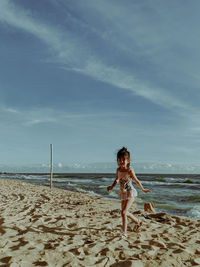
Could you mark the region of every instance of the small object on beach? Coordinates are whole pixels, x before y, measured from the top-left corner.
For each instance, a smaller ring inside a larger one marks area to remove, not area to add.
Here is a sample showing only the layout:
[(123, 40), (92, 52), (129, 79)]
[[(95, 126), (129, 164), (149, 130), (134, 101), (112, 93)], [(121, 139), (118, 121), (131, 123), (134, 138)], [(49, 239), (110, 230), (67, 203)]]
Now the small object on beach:
[(133, 231), (136, 232), (138, 232), (139, 227), (143, 224), (142, 223), (140, 220), (134, 227)]
[(144, 211), (152, 213), (155, 213), (154, 204), (150, 203), (144, 203)]

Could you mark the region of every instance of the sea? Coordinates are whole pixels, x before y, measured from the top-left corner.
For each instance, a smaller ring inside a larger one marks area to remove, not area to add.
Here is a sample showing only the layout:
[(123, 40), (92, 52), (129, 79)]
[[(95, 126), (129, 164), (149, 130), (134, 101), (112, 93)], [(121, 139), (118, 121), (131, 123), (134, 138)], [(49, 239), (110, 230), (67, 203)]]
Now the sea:
[[(149, 189), (153, 192), (147, 194), (143, 193), (137, 185), (133, 183), (138, 193), (137, 202), (137, 208), (142, 210), (144, 203), (149, 202), (153, 203), (155, 208), (156, 212), (164, 212), (173, 215), (184, 216), (194, 218), (200, 218), (200, 175), (194, 174), (137, 174), (137, 177), (145, 188)], [(108, 173), (54, 173), (53, 178), (53, 186), (61, 189), (80, 192), (87, 193), (93, 196), (102, 197), (109, 200), (115, 200), (119, 201), (119, 209), (120, 207), (120, 201), (118, 198), (119, 184), (115, 186), (112, 191), (107, 192), (106, 188), (113, 183), (116, 174)], [(50, 180), (50, 173), (0, 173), (0, 179), (18, 180), (43, 186), (49, 186)]]

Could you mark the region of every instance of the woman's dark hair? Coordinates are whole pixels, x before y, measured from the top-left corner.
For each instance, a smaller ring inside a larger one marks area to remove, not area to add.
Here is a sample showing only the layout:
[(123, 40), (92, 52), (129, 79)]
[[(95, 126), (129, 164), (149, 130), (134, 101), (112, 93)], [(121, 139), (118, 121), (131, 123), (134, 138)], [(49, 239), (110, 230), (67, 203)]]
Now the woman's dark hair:
[[(130, 153), (127, 149), (126, 147), (122, 147), (117, 153), (117, 160), (121, 158), (126, 157), (129, 159), (130, 159)], [(130, 167), (130, 163), (128, 163), (127, 166)]]

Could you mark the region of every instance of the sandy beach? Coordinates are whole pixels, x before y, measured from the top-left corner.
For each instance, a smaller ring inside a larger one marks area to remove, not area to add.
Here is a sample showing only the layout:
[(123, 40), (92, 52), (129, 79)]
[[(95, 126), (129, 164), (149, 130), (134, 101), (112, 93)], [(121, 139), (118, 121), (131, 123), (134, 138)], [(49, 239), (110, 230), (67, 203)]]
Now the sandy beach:
[[(133, 232), (134, 223), (129, 221), (128, 228), (128, 239), (121, 238), (121, 225), (120, 202), (108, 200), (99, 197), (95, 197), (82, 193), (73, 192), (54, 188), (51, 191), (48, 187), (42, 186), (38, 186), (20, 181), (0, 180), (0, 266), (22, 266), (26, 267), (31, 266), (115, 266), (155, 267), (158, 266), (163, 267), (200, 266), (200, 220), (183, 217), (173, 216), (163, 213), (150, 214), (136, 209), (135, 214), (142, 220), (143, 224), (138, 233)], [(131, 211), (134, 212), (134, 206)]]

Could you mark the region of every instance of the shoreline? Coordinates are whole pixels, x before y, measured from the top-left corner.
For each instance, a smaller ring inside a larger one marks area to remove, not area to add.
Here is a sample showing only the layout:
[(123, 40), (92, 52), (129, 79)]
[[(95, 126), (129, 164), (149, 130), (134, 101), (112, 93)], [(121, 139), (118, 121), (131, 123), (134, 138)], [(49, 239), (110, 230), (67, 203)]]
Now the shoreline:
[[(154, 204), (158, 212), (165, 212), (171, 215), (181, 216), (185, 216), (189, 218), (200, 218), (199, 194), (200, 186), (200, 181), (196, 175), (191, 177), (173, 176), (167, 175), (162, 177), (158, 175), (147, 175), (143, 176), (138, 176), (143, 185), (148, 187), (152, 190), (152, 194), (144, 195), (139, 190), (138, 192), (137, 205), (142, 210), (145, 202), (150, 202)], [(96, 174), (92, 173), (84, 174), (83, 173), (77, 174), (69, 174), (54, 175), (53, 182), (54, 187), (67, 190), (87, 193), (93, 196), (99, 196), (109, 200), (114, 200), (119, 201), (118, 196), (118, 186), (108, 193), (106, 189), (114, 180), (114, 174)], [(0, 175), (0, 178), (7, 179), (18, 180), (38, 185), (43, 185), (48, 187), (50, 182), (50, 177), (44, 174), (22, 174), (24, 175), (16, 174), (11, 175)], [(138, 189), (136, 185), (136, 191)]]
[[(143, 173), (141, 172), (137, 172), (136, 175), (139, 176), (150, 176), (148, 175), (163, 176), (169, 175), (176, 176), (181, 176), (184, 178), (188, 177), (189, 176), (194, 176), (200, 177), (200, 173), (177, 173), (169, 172), (171, 173), (157, 172), (147, 172)], [(116, 172), (54, 172), (53, 175), (66, 175), (66, 178), (68, 174), (70, 176), (74, 175), (75, 176), (84, 174), (85, 175), (93, 175), (91, 174), (100, 175), (116, 175)], [(12, 174), (17, 174), (22, 175), (26, 174), (33, 175), (48, 175), (50, 178), (50, 172), (6, 172), (2, 171), (1, 173), (0, 171), (0, 175), (3, 174), (7, 175)]]
[(122, 239), (120, 234), (121, 230), (120, 202), (113, 200), (108, 200), (101, 197), (97, 197), (84, 193), (74, 192), (56, 188), (49, 189), (48, 187), (35, 185), (24, 181), (8, 180), (0, 179), (0, 233), (1, 237), (0, 242), (0, 263), (7, 266), (120, 266), (120, 261), (126, 266), (130, 266), (131, 262), (137, 266), (152, 267), (163, 266), (191, 266), (200, 264), (200, 219), (178, 216), (174, 216), (164, 213), (149, 214), (141, 210), (134, 211), (134, 206), (131, 210), (143, 223), (138, 233), (133, 232), (134, 223), (128, 221), (128, 239)]

